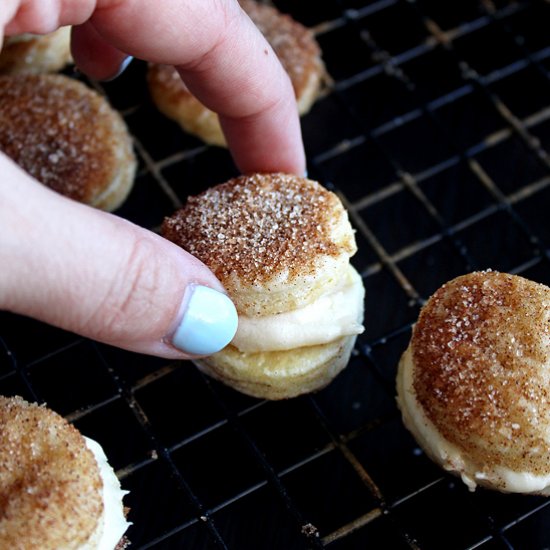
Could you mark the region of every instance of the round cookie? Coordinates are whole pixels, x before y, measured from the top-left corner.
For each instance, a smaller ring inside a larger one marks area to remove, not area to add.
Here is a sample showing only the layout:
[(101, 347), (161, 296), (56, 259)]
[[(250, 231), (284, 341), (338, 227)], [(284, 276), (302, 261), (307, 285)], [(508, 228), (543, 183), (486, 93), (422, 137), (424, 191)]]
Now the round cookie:
[(5, 38), (3, 46), (0, 52), (0, 74), (35, 74), (57, 72), (72, 62), (70, 47), (70, 27), (63, 27), (51, 33), (44, 35), (25, 34)]
[(405, 424), (429, 456), (445, 469), (461, 477), (472, 490), (478, 485), (506, 492), (550, 494), (550, 376), (548, 368), (550, 360), (550, 288), (518, 276), (489, 271), (461, 276), (442, 286), (426, 303), (414, 328), (410, 344), (400, 362), (397, 380), (398, 402)]
[(137, 165), (127, 128), (120, 114), (110, 107), (106, 99), (82, 83), (63, 75), (42, 74), (30, 75), (0, 76), (0, 149), (37, 180), (54, 190), (70, 198), (104, 210), (112, 211), (119, 207), (126, 198), (133, 185)]
[[(240, 0), (240, 4), (265, 37), (272, 47), (291, 80), (296, 97), (298, 110), (301, 115), (307, 113), (318, 96), (325, 73), (325, 69), (321, 57), (321, 51), (312, 32), (289, 16), (281, 13), (273, 7), (250, 0)], [(188, 90), (174, 67), (156, 64), (150, 64), (147, 77), (150, 93), (154, 103), (163, 114), (179, 123), (184, 130), (200, 138), (207, 143), (220, 146), (227, 145), (216, 114), (201, 104)]]
[[(0, 451), (2, 466), (0, 470), (0, 492), (2, 503), (2, 513), (0, 519), (0, 547), (27, 550), (89, 549), (122, 547), (121, 538), (127, 527), (122, 508), (122, 492), (112, 470), (110, 475), (114, 480), (104, 477), (99, 465), (99, 460), (83, 436), (60, 416), (43, 406), (29, 403), (18, 397), (10, 398), (0, 397)], [(104, 498), (105, 482), (115, 484), (114, 490), (118, 492), (118, 510), (112, 510)], [(106, 512), (114, 513), (119, 524), (106, 528)]]
[(189, 199), (185, 207), (163, 222), (162, 234), (204, 262), (220, 280), (235, 304), (239, 315), (239, 327), (232, 343), (220, 352), (196, 362), (205, 372), (250, 395), (272, 399), (290, 397), (318, 389), (326, 385), (346, 366), (357, 335), (362, 331), (364, 289), (361, 278), (350, 265), (349, 260), (356, 250), (354, 234), (340, 199), (314, 181), (287, 174), (256, 174), (236, 178)]

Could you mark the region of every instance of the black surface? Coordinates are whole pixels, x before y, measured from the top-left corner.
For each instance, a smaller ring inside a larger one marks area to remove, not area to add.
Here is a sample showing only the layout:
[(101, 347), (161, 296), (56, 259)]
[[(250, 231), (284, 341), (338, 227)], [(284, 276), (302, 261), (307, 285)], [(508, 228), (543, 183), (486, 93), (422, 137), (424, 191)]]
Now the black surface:
[[(422, 302), (446, 280), (475, 268), (493, 268), (520, 274), (550, 284), (548, 205), (550, 201), (550, 6), (546, 1), (322, 0), (313, 3), (273, 2), (316, 30), (333, 83), (302, 122), (310, 175), (341, 193), (349, 206), (360, 249), (353, 261), (363, 275), (366, 289), (366, 330), (347, 369), (324, 391), (285, 402), (267, 403), (237, 393), (202, 376), (191, 363), (176, 363), (117, 350), (8, 313), (0, 313), (0, 392), (46, 402), (103, 445), (125, 488), (133, 526), (128, 533), (135, 549), (307, 549), (421, 548), (546, 549), (550, 541), (548, 500), (538, 497), (503, 495), (482, 490), (473, 493), (428, 461), (403, 426), (393, 398), (396, 367)], [(153, 230), (185, 197), (236, 174), (228, 151), (205, 146), (159, 114), (149, 100), (144, 80), (145, 66), (136, 60), (122, 77), (100, 87), (125, 117), (136, 142), (140, 170), (134, 190), (118, 214)]]

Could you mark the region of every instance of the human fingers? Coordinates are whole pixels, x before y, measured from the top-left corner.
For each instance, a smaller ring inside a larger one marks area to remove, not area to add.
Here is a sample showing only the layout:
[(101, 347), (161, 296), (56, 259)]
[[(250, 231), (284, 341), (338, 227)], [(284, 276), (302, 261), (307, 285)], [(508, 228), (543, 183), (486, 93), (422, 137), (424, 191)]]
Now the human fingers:
[(137, 352), (173, 358), (210, 354), (221, 349), (232, 339), (237, 327), (237, 316), (235, 308), (212, 273), (200, 262), (178, 247), (156, 235), (119, 218), (66, 199), (34, 181), (4, 155), (0, 155), (0, 265), (10, 268), (0, 270), (0, 308), (27, 315), (93, 339)]
[[(160, 0), (154, 3), (147, 0), (59, 0), (51, 4), (33, 0), (26, 0), (24, 13), (15, 16), (8, 25), (9, 30), (32, 31), (31, 23), (45, 29), (45, 19), (51, 24), (79, 24), (89, 21), (99, 35), (115, 49), (142, 59), (177, 66), (188, 87), (207, 107), (218, 113), (236, 163), (243, 172), (264, 171), (282, 171), (302, 174), (305, 170), (305, 158), (295, 97), (290, 80), (267, 42), (235, 0)], [(76, 64), (86, 64), (76, 50)]]
[(99, 80), (110, 80), (120, 75), (128, 65), (132, 58), (120, 50), (114, 47), (101, 36), (90, 22), (86, 22), (80, 25), (73, 26), (71, 33), (71, 47), (73, 58), (78, 60), (78, 69), (92, 78)]

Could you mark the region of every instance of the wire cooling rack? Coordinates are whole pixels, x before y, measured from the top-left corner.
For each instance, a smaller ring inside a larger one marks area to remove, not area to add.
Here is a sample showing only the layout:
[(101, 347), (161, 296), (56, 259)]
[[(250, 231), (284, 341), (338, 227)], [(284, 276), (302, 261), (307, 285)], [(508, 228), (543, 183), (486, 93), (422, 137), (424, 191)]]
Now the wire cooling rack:
[[(489, 268), (516, 273), (550, 285), (548, 206), (550, 202), (550, 7), (548, 1), (468, 0), (321, 0), (313, 3), (278, 0), (275, 5), (315, 30), (332, 82), (302, 123), (310, 175), (336, 191), (346, 204), (357, 232), (359, 251), (352, 261), (363, 276), (366, 289), (366, 328), (348, 367), (329, 387), (319, 393), (282, 402), (266, 402), (243, 396), (201, 375), (191, 363), (177, 363), (117, 350), (12, 314), (0, 315), (0, 392), (46, 403), (103, 445), (128, 494), (132, 526), (128, 534), (135, 549), (402, 549), (541, 549), (550, 547), (550, 501), (540, 497), (504, 495), (482, 490), (472, 493), (429, 461), (403, 427), (394, 400), (396, 366), (423, 301), (444, 282), (469, 270)], [(227, 150), (205, 146), (159, 114), (150, 102), (145, 85), (145, 64), (136, 61), (122, 77), (108, 84), (92, 83), (122, 112), (133, 136), (140, 166), (135, 188), (118, 214), (153, 230), (187, 197), (237, 174)]]

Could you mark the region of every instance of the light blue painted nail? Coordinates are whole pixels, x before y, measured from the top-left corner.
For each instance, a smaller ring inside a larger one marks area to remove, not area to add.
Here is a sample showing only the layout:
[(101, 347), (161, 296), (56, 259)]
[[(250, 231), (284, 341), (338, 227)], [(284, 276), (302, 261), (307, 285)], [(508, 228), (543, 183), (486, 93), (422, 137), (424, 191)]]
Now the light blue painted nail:
[(111, 76), (104, 80), (104, 81), (109, 82), (115, 79), (123, 73), (134, 58), (132, 57), (134, 56), (127, 56), (122, 62), (119, 67), (117, 71)]
[(177, 348), (189, 354), (198, 355), (208, 355), (223, 349), (234, 337), (238, 324), (238, 318), (236, 309), (233, 303), (225, 294), (207, 287), (198, 285), (189, 286), (187, 292), (191, 293), (188, 299), (182, 319), (172, 338), (172, 344)]

